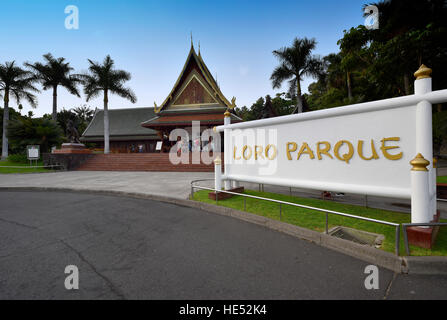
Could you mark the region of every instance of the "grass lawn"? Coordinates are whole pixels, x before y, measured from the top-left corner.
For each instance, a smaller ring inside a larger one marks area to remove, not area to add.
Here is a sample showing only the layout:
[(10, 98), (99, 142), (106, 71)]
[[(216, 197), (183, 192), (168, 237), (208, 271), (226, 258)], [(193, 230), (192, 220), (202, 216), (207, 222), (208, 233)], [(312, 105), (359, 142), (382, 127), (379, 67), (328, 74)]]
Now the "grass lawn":
[[(398, 223), (410, 223), (410, 215), (408, 214), (339, 203), (328, 200), (311, 199), (271, 193), (246, 190), (246, 194), (252, 195), (306, 205), (381, 220)], [(394, 253), (395, 249), (395, 227), (344, 217), (329, 214), (329, 228), (342, 225), (344, 226), (385, 235), (381, 249)], [(282, 221), (288, 223), (320, 232), (324, 232), (325, 228), (325, 213), (286, 205), (282, 205)], [(280, 221), (279, 209), (279, 205), (271, 202), (254, 199), (246, 198), (246, 211)], [(447, 228), (442, 227), (439, 232), (434, 248), (431, 250), (423, 249), (418, 247), (410, 246), (411, 255), (440, 255), (447, 256)], [(242, 196), (235, 196), (226, 200), (220, 200), (217, 204), (224, 206), (240, 210), (244, 210), (244, 201)], [(214, 204), (217, 202), (208, 198), (209, 191), (205, 190), (201, 190), (194, 193), (194, 200)], [(403, 256), (405, 252), (402, 230), (401, 235), (400, 251)]]
[[(51, 170), (43, 168), (29, 168), (31, 164), (27, 163), (20, 163), (8, 161), (0, 161), (0, 174), (17, 173), (27, 173), (46, 172), (50, 172)], [(38, 166), (43, 166), (43, 162), (38, 160), (37, 165)], [(32, 166), (36, 166), (34, 160)], [(16, 167), (14, 168), (3, 168), (5, 167)]]
[(438, 176), (437, 179), (437, 183), (443, 183), (447, 184), (447, 176)]

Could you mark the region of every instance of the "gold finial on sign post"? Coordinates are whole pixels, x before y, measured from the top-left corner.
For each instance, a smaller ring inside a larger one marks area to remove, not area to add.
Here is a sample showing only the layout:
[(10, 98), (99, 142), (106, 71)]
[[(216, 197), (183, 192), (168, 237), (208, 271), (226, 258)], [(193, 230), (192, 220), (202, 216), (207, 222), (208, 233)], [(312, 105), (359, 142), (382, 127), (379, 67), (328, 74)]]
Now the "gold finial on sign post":
[(410, 161), (410, 164), (413, 166), (411, 170), (414, 171), (428, 171), (428, 169), (426, 167), (431, 163), (423, 157), (421, 153), (418, 153), (414, 159)]
[(221, 165), (222, 161), (220, 157), (219, 156), (214, 159), (214, 164), (217, 165)]
[(418, 80), (426, 78), (431, 78), (432, 69), (429, 68), (423, 64), (422, 64), (418, 70), (414, 73), (414, 75), (416, 78), (416, 80)]

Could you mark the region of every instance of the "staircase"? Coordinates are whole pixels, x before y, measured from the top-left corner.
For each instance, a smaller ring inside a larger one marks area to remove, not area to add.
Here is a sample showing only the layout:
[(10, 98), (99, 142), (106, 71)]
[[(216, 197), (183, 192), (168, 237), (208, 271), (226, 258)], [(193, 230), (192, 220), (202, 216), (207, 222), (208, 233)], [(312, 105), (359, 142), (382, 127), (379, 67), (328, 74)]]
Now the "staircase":
[[(199, 164), (192, 164), (192, 155), (189, 153), (189, 164), (179, 164), (175, 165), (170, 162), (168, 153), (131, 153), (127, 154), (123, 153), (119, 153), (115, 154), (97, 154), (93, 155), (82, 164), (78, 169), (82, 171), (140, 171), (179, 172), (214, 172), (214, 164), (205, 164), (202, 162)], [(223, 159), (223, 154), (221, 154), (221, 158)]]

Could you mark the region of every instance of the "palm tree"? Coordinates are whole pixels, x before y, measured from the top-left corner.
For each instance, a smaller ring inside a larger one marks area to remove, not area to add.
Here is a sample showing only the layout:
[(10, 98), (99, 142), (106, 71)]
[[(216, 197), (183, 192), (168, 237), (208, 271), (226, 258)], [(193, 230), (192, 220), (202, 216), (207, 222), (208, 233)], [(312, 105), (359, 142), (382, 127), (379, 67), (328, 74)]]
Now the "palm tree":
[(73, 69), (65, 59), (61, 57), (56, 59), (49, 53), (42, 56), (46, 62), (44, 64), (37, 62), (33, 64), (25, 63), (26, 66), (30, 68), (35, 73), (36, 77), (41, 83), (44, 90), (53, 89), (53, 104), (52, 119), (57, 122), (57, 89), (59, 85), (64, 87), (72, 94), (81, 97), (76, 87), (80, 80), (75, 76), (70, 74)]
[(98, 96), (103, 92), (104, 110), (104, 153), (107, 154), (110, 152), (109, 141), (109, 128), (108, 105), (109, 93), (116, 94), (131, 101), (133, 103), (135, 103), (137, 99), (135, 95), (130, 88), (123, 87), (125, 82), (131, 79), (131, 74), (123, 70), (118, 70), (114, 69), (114, 62), (108, 54), (102, 64), (93, 61), (88, 59), (89, 65), (89, 73), (80, 75), (83, 83), (87, 101)]
[(82, 106), (72, 109), (72, 110), (76, 115), (76, 116), (84, 122), (90, 122), (94, 114), (94, 110), (92, 110), (89, 106), (85, 105), (82, 105)]
[(273, 55), (279, 59), (280, 65), (275, 68), (271, 76), (272, 84), (274, 89), (279, 88), (285, 80), (289, 80), (290, 90), (292, 92), (296, 92), (297, 98), (297, 106), (293, 112), (301, 113), (303, 110), (303, 101), (301, 93), (301, 81), (304, 76), (318, 77), (320, 73), (321, 65), (320, 59), (316, 56), (310, 54), (314, 50), (316, 45), (315, 39), (311, 39), (303, 38), (304, 39), (295, 38), (291, 47), (284, 47), (278, 50), (273, 51)]
[(36, 107), (37, 105), (36, 97), (30, 92), (39, 92), (39, 90), (32, 85), (36, 80), (33, 74), (15, 65), (15, 61), (4, 63), (0, 65), (0, 96), (3, 96), (4, 103), (3, 118), (2, 150), (1, 160), (5, 160), (8, 156), (8, 131), (7, 133), (9, 118), (9, 105), (10, 95), (19, 103), (21, 99), (26, 99), (32, 107)]
[(84, 105), (81, 106), (70, 110), (76, 115), (77, 128), (81, 136), (91, 121), (94, 115), (95, 111), (96, 110), (93, 110), (88, 106), (84, 104)]

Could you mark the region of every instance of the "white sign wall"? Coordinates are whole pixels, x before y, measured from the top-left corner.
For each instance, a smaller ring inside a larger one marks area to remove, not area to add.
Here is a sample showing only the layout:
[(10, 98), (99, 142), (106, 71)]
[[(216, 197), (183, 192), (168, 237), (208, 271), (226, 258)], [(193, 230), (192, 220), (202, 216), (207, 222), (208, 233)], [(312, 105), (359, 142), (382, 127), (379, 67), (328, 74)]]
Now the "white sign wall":
[(400, 197), (410, 197), (410, 188), (409, 161), (415, 156), (415, 123), (416, 105), (385, 110), (356, 113), (344, 116), (330, 115), (320, 111), (320, 117), (308, 120), (296, 117), (295, 121), (272, 124), (251, 128), (230, 130), (230, 143), (226, 144), (225, 155), (230, 164), (226, 175), (231, 179), (307, 188), (376, 195), (391, 194)]

